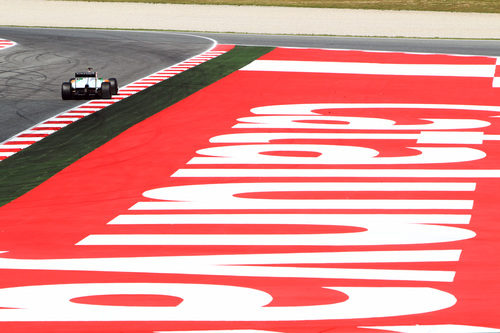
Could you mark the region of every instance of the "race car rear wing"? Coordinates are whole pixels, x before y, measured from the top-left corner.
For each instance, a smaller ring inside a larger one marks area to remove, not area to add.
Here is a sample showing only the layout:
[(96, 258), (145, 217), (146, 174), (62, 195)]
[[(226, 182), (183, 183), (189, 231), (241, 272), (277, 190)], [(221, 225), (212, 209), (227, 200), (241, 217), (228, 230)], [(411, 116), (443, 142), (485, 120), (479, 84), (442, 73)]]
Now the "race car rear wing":
[(75, 78), (80, 77), (96, 77), (96, 72), (76, 72), (75, 74)]

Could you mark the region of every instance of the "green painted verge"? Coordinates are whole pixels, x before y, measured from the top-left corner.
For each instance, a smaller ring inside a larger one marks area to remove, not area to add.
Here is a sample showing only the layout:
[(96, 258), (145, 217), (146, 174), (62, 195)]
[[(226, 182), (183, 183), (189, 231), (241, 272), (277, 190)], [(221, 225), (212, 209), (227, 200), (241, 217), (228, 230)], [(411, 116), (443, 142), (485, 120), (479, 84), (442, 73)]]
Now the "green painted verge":
[(273, 49), (269, 47), (258, 47), (236, 46), (234, 49), (218, 57), (175, 76), (138, 93), (67, 126), (46, 138), (19, 152), (0, 163), (0, 206), (6, 204), (34, 188), (63, 169), (110, 140), (132, 126), (239, 69)]

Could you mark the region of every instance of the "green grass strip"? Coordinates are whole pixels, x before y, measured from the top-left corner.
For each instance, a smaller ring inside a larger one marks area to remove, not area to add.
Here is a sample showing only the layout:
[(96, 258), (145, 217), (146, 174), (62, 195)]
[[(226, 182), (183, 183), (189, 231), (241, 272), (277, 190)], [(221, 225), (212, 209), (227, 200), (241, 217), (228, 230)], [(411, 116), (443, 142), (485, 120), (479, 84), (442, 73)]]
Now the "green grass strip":
[(273, 49), (269, 47), (254, 47), (236, 46), (234, 49), (216, 58), (195, 67), (140, 92), (69, 125), (44, 139), (19, 152), (0, 163), (0, 206), (13, 200), (34, 188), (63, 169), (110, 140), (132, 126), (153, 115), (239, 69)]

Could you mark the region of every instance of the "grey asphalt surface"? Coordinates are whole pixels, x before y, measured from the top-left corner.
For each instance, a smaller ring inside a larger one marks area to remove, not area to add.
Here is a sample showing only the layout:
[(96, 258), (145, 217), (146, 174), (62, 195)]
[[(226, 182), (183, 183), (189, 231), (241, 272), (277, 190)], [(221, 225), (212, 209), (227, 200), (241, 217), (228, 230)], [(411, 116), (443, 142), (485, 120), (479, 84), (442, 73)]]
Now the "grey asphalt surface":
[(70, 79), (76, 71), (83, 71), (92, 66), (102, 77), (116, 77), (120, 86), (134, 81), (164, 68), (182, 61), (206, 50), (212, 45), (212, 41), (206, 38), (168, 33), (92, 30), (23, 28), (0, 27), (0, 38), (16, 41), (18, 45), (0, 51), (0, 143), (16, 134), (85, 101), (62, 101), (60, 91), (62, 82)]
[(472, 40), (450, 39), (427, 39), (405, 38), (383, 38), (349, 37), (313, 36), (276, 35), (240, 34), (217, 33), (196, 33), (196, 35), (208, 37), (216, 40), (222, 44), (234, 44), (268, 46), (301, 47), (322, 48), (375, 50), (382, 51), (418, 52), (427, 53), (439, 53), (469, 55), (500, 56), (500, 40)]
[(84, 70), (88, 67), (94, 67), (104, 77), (117, 77), (120, 86), (126, 84), (202, 52), (211, 46), (211, 41), (203, 37), (215, 39), (220, 43), (228, 44), (353, 49), (474, 55), (500, 56), (500, 40), (462, 40), (340, 37), (270, 35), (238, 34), (151, 32), (104, 30), (48, 29), (0, 27), (0, 37), (16, 41), (18, 45), (0, 52), (0, 142), (50, 117), (81, 103), (83, 101), (62, 101), (60, 95), (60, 84), (72, 77), (74, 72)]

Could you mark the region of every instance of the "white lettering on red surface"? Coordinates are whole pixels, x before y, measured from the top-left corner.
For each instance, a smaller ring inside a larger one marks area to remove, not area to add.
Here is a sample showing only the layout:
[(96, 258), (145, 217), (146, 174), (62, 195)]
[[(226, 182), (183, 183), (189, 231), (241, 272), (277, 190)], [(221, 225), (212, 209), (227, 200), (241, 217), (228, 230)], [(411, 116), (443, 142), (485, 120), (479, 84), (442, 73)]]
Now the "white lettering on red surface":
[[(268, 293), (252, 288), (208, 284), (136, 283), (95, 283), (93, 284), (66, 284), (5, 288), (0, 290), (1, 306), (12, 307), (0, 311), (0, 321), (170, 321), (280, 321), (303, 320), (347, 319), (398, 316), (440, 310), (452, 306), (457, 301), (453, 295), (433, 288), (409, 287), (323, 287), (341, 292), (349, 296), (346, 301), (338, 303), (310, 306), (265, 307), (274, 299)], [(72, 299), (95, 295), (122, 295), (125, 294), (145, 294), (174, 296), (184, 299), (177, 307), (109, 306), (75, 303)], [(385, 300), (382, 304), (379, 299)]]
[[(255, 288), (214, 284), (128, 283), (66, 284), (19, 287), (0, 289), (0, 306), (12, 308), (0, 310), (0, 321), (291, 321), (394, 317), (436, 311), (454, 306), (456, 299), (454, 295), (434, 287), (359, 287), (363, 280), (435, 282), (452, 283), (456, 272), (444, 269), (410, 269), (298, 267), (302, 264), (367, 263), (442, 263), (459, 261), (461, 250), (448, 243), (475, 237), (474, 231), (452, 225), (467, 225), (471, 216), (463, 214), (430, 214), (424, 210), (472, 210), (475, 182), (348, 182), (316, 181), (312, 182), (270, 181), (263, 182), (258, 179), (253, 182), (208, 183), (163, 187), (144, 191), (145, 201), (138, 202), (130, 208), (131, 214), (118, 215), (110, 224), (132, 225), (167, 224), (313, 225), (355, 227), (361, 230), (342, 233), (254, 234), (129, 234), (89, 235), (77, 245), (171, 245), (194, 246), (204, 245), (365, 246), (442, 244), (448, 248), (415, 250), (316, 252), (156, 257), (30, 260), (0, 258), (0, 268), (158, 273), (279, 278), (343, 279), (356, 281), (356, 286), (335, 286), (334, 282), (325, 284), (323, 288), (339, 291), (349, 297), (343, 302), (310, 306), (267, 306), (274, 296)], [(500, 108), (482, 106), (407, 104), (305, 104), (268, 106), (251, 109), (253, 113), (261, 116), (241, 118), (235, 129), (267, 129), (324, 130), (317, 133), (264, 133), (231, 133), (216, 136), (209, 141), (216, 144), (242, 143), (201, 149), (187, 164), (191, 165), (272, 165), (343, 165), (370, 166), (455, 163), (480, 160), (487, 155), (477, 148), (456, 146), (468, 142), (481, 143), (482, 133), (467, 136), (462, 142), (459, 135), (447, 135), (445, 130), (462, 130), (488, 127), (490, 123), (482, 120), (427, 118), (410, 125), (399, 125), (391, 119), (317, 115), (317, 109), (364, 108), (416, 108), (499, 112)], [(184, 301), (176, 307), (143, 307), (105, 306), (74, 303), (71, 299), (86, 296), (111, 294), (154, 294), (180, 297)], [(343, 139), (420, 140), (409, 147), (403, 140), (402, 147), (413, 150), (413, 155), (383, 157), (378, 150), (353, 144), (296, 144), (293, 140)], [(377, 210), (380, 214), (341, 214), (320, 212), (308, 214), (303, 211), (338, 210)], [(347, 192), (362, 193), (366, 198), (316, 198), (314, 193), (327, 193), (332, 196)], [(287, 214), (265, 213), (237, 214), (234, 210), (280, 210), (287, 209)], [(170, 210), (194, 211), (201, 210), (217, 210), (218, 214), (170, 214)], [(414, 145), (439, 143), (443, 140), (452, 147), (423, 147)], [(421, 214), (400, 214), (391, 210), (422, 210)], [(447, 192), (447, 199), (434, 199), (432, 193)], [(406, 192), (408, 197), (395, 199), (388, 196)], [(315, 156), (292, 156), (297, 153), (314, 152)], [(338, 129), (355, 132), (329, 133), (324, 131)], [(133, 215), (137, 210), (157, 213)], [(291, 140), (290, 143), (272, 143), (272, 140)], [(259, 167), (254, 167), (258, 170), (272, 170)], [(298, 197), (279, 197), (284, 194)], [(383, 131), (375, 133), (362, 130)]]

